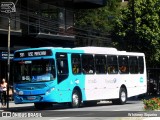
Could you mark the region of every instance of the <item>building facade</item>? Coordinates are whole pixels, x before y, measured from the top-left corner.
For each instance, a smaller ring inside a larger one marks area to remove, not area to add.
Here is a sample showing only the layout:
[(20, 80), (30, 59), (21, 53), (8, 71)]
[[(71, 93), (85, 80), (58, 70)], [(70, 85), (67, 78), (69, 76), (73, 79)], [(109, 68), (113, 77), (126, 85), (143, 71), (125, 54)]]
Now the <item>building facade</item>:
[[(8, 19), (10, 16), (11, 20), (11, 25), (10, 23), (11, 30), (10, 41), (11, 59), (13, 56), (13, 54), (15, 50), (23, 48), (49, 46), (73, 47), (74, 47), (75, 40), (74, 19), (74, 9), (79, 9), (94, 8), (104, 6), (106, 2), (106, 0), (0, 0), (0, 3), (7, 2), (11, 2), (15, 3), (16, 12), (8, 14), (9, 13), (2, 12), (1, 8), (0, 15), (0, 80), (3, 78), (7, 78), (7, 59), (8, 53), (7, 55), (8, 43)], [(12, 62), (12, 58), (11, 61), (11, 78), (12, 76), (12, 69), (13, 67)]]

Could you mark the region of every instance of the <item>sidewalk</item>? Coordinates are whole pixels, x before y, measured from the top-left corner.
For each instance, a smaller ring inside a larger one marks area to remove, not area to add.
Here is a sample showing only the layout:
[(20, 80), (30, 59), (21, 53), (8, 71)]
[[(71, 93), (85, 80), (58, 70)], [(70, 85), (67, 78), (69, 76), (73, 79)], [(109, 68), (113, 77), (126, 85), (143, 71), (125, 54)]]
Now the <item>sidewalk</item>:
[(9, 104), (9, 108), (8, 109), (6, 108), (0, 108), (0, 112), (5, 111), (13, 110), (14, 109), (15, 110), (21, 108), (22, 109), (28, 107), (32, 108), (33, 106), (34, 108), (34, 104), (33, 103), (29, 103), (25, 104), (27, 103), (23, 104), (15, 104), (14, 101), (10, 101)]

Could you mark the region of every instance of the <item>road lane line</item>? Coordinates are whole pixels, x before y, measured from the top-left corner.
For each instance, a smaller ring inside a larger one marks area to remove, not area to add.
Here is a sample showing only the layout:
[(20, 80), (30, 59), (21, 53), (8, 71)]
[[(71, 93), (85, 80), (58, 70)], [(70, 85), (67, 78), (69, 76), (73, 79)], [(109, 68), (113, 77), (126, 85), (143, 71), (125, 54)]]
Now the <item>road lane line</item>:
[(119, 109), (117, 110), (111, 110), (114, 111), (125, 111), (130, 109)]
[[(137, 106), (133, 107), (132, 106), (132, 110), (128, 109), (129, 108), (123, 109), (111, 110), (114, 111), (131, 111), (136, 108), (137, 110)], [(143, 106), (139, 106), (139, 108), (142, 109), (138, 111), (143, 111)], [(135, 111), (137, 111), (136, 109)], [(129, 106), (128, 105), (128, 107), (129, 107)]]
[(75, 115), (73, 116), (76, 117), (81, 117), (88, 116), (89, 114), (89, 116), (94, 114), (92, 113), (87, 113), (87, 114)]
[(89, 113), (87, 114), (75, 115), (72, 117), (62, 117), (51, 119), (49, 120), (58, 120), (67, 119), (75, 117), (81, 117), (93, 115), (93, 113)]
[(58, 118), (50, 119), (51, 120), (55, 120), (68, 119), (72, 117), (62, 117)]

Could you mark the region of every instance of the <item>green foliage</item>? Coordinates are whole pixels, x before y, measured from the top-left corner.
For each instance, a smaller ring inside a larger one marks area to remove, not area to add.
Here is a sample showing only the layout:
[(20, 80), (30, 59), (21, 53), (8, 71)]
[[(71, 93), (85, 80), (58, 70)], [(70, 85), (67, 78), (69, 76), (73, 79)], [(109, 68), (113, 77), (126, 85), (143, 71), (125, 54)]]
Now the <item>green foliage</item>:
[[(113, 30), (114, 16), (116, 16), (119, 11), (117, 9), (119, 5), (119, 0), (107, 0), (107, 2), (106, 6), (98, 8), (92, 9), (79, 9), (75, 11), (75, 24), (76, 28), (77, 28), (84, 31), (84, 34), (88, 34), (86, 32), (90, 32), (89, 34), (93, 34), (98, 33), (97, 37), (98, 36), (105, 35), (112, 30)], [(102, 39), (100, 38), (95, 38), (98, 39)], [(86, 36), (89, 37), (89, 36), (90, 35)], [(83, 38), (82, 38), (83, 40), (85, 39)]]
[(90, 28), (98, 30), (109, 31), (111, 30), (113, 24), (110, 24), (111, 22), (112, 17), (115, 16), (114, 13), (115, 15), (114, 11), (109, 11), (109, 9), (107, 6), (105, 7), (93, 9), (87, 9), (77, 10), (76, 13), (76, 22), (75, 22), (77, 27), (86, 28)]
[(148, 65), (152, 65), (152, 66), (159, 62), (160, 62), (160, 6), (160, 0), (130, 0), (128, 6), (122, 9), (121, 8), (120, 15), (117, 19), (115, 23), (114, 32), (114, 39), (115, 45), (117, 45), (120, 49), (124, 49), (128, 51), (136, 51), (143, 52), (146, 54)]
[(150, 98), (152, 99), (146, 100), (144, 98), (143, 102), (144, 106), (144, 110), (160, 110), (160, 98)]

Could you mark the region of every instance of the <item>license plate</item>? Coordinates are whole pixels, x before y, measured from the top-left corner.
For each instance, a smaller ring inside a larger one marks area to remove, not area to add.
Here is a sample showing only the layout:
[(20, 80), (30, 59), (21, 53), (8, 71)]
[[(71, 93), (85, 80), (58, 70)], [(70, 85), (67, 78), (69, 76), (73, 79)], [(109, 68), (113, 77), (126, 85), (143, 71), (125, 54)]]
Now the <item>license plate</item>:
[(36, 98), (36, 96), (30, 96), (26, 98), (29, 100), (35, 100)]

